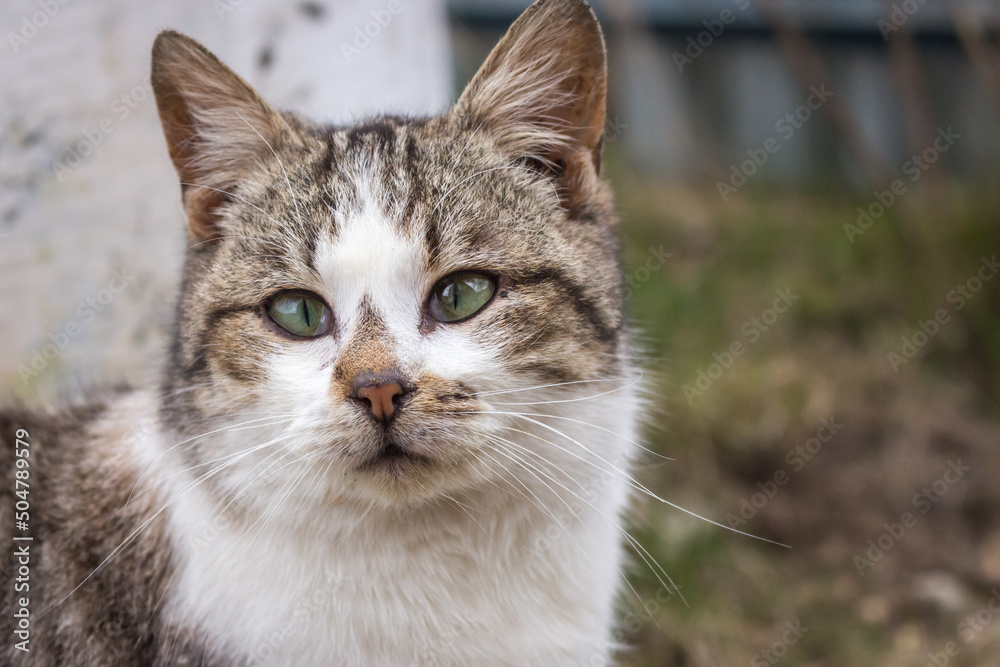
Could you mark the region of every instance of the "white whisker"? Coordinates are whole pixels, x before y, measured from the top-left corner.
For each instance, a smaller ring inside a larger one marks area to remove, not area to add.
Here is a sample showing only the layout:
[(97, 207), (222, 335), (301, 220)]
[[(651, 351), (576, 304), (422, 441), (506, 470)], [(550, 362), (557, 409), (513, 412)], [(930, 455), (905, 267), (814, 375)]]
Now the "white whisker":
[(283, 163), (271, 145), (257, 129), (239, 113), (235, 112), (237, 116), (253, 130), (269, 149), (277, 161), (283, 173), (288, 191), (292, 198), (293, 204), (299, 223), (304, 229), (304, 224), (302, 219), (297, 200), (294, 190), (291, 185), (288, 173)]
[[(636, 550), (642, 549), (646, 555), (639, 551), (639, 555), (664, 587), (669, 591), (671, 587), (675, 590), (687, 607), (687, 603), (679, 589), (662, 567), (658, 563), (629, 533), (606, 513), (589, 500), (578, 494), (559, 482), (550, 474), (544, 472), (539, 469), (540, 472), (557, 484), (562, 488), (595, 511), (604, 518), (609, 520), (622, 535), (630, 542), (635, 543)], [(560, 498), (567, 506), (573, 516), (577, 518), (580, 518), (573, 510), (571, 506), (564, 500)], [(512, 441), (500, 438), (509, 445), (516, 445)], [(593, 534), (585, 522), (581, 522), (581, 525), (587, 527), (587, 530)], [(532, 452), (534, 454), (540, 459), (544, 460), (544, 457), (536, 453)], [(623, 578), (627, 581), (627, 577), (619, 569), (619, 571)], [(666, 578), (666, 582), (660, 576), (659, 571), (663, 573), (663, 576)], [(591, 493), (585, 488), (584, 492), (591, 496)], [(528, 462), (522, 460), (523, 464)], [(670, 586), (666, 585), (669, 581)], [(638, 594), (633, 590), (636, 594), (638, 599)], [(569, 530), (564, 527), (564, 530)]]
[[(661, 497), (644, 486), (618, 467), (597, 454), (575, 439), (548, 425), (538, 421), (522, 413), (517, 413), (493, 411), (469, 411), (455, 414), (502, 414), (516, 416), (559, 435), (610, 466), (613, 470), (621, 475), (618, 479), (624, 482), (632, 488), (645, 494), (651, 498), (710, 524), (747, 537), (787, 548), (792, 548), (782, 543), (735, 529), (686, 509)], [(560, 449), (604, 473), (610, 473), (593, 462), (582, 456), (564, 448), (560, 447)]]
[[(176, 448), (190, 443), (204, 437), (235, 428), (244, 426), (251, 423), (275, 419), (274, 415), (267, 416), (223, 427), (188, 438), (166, 449), (156, 457), (142, 470), (131, 488), (124, 507), (127, 507), (138, 484), (153, 465), (157, 463), (161, 458)], [(260, 426), (269, 426), (281, 422), (280, 420), (272, 423), (263, 424)]]
[(604, 382), (620, 382), (633, 380), (635, 378), (599, 378), (601, 379), (578, 380), (545, 384), (519, 388), (481, 392), (476, 392), (471, 395), (477, 397), (481, 397), (523, 392), (549, 388), (581, 384)]
[(500, 402), (495, 403), (495, 405), (515, 406), (538, 405), (543, 405), (567, 403), (577, 402), (589, 400), (621, 391), (631, 387), (640, 382), (642, 378), (640, 377), (625, 385), (606, 391), (600, 393), (577, 398), (527, 402), (512, 402), (508, 403)]
[[(233, 459), (214, 469), (207, 472), (189, 483), (168, 500), (164, 505), (145, 520), (135, 529), (114, 549), (83, 580), (61, 599), (43, 612), (40, 616), (45, 616), (64, 602), (85, 584), (110, 561), (114, 558), (126, 547), (151, 523), (172, 505), (179, 498), (189, 490), (199, 485), (207, 479), (215, 475), (236, 462), (239, 458)], [(241, 458), (263, 447), (278, 442), (282, 438), (278, 438), (268, 443), (251, 448), (241, 453)]]

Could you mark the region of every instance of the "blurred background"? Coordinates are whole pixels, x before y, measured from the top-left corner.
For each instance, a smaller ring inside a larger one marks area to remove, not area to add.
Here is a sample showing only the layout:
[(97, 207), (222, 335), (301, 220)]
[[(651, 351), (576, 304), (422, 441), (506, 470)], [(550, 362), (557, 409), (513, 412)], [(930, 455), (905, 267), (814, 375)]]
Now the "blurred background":
[[(785, 548), (739, 535), (648, 499), (637, 501), (631, 531), (681, 590), (666, 587), (638, 554), (622, 609), (623, 664), (648, 666), (811, 665), (817, 666), (1000, 665), (1000, 144), (1000, 7), (994, 2), (927, 0), (594, 0), (609, 46), (611, 92), (604, 161), (623, 215), (624, 263), (634, 321), (657, 399), (646, 433), (652, 448), (675, 461), (645, 460), (636, 476), (660, 496), (723, 525), (789, 546)], [(158, 28), (175, 27), (201, 40), (275, 103), (340, 123), (378, 111), (432, 113), (448, 105), (527, 2), (520, 0), (350, 0), (280, 3), (273, 0), (188, 0), (144, 6), (113, 0), (85, 3), (7, 2), (0, 10), (5, 43), (0, 45), (0, 379), (4, 395), (34, 404), (110, 381), (154, 378), (183, 243), (179, 198), (148, 90), (148, 49)]]

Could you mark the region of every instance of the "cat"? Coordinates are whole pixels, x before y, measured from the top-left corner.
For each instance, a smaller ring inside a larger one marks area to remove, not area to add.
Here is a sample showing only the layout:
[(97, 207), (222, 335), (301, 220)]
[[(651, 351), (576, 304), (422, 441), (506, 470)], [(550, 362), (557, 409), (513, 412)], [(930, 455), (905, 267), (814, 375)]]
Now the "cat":
[(616, 212), (600, 167), (606, 100), (606, 56), (601, 27), (584, 0), (538, 0), (512, 25), (452, 107), (433, 118), (376, 117), (349, 127), (327, 127), (271, 108), (252, 88), (193, 39), (165, 30), (153, 45), (151, 79), (170, 158), (179, 176), (188, 243), (170, 345), (157, 388), (110, 391), (86, 404), (48, 412), (5, 411), (1, 416), (0, 538), (8, 547), (0, 624), (3, 664), (155, 666), (314, 665), (603, 665), (614, 660), (615, 603), (625, 562), (621, 516), (628, 503), (642, 400), (624, 309)]

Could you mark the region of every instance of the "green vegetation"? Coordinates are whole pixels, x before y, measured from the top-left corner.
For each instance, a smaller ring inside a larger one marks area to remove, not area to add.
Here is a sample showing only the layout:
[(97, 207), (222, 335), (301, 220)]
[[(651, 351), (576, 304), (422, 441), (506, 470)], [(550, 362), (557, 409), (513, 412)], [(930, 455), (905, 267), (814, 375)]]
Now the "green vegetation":
[[(851, 243), (844, 229), (869, 202), (834, 196), (742, 191), (724, 204), (713, 189), (672, 187), (629, 173), (612, 161), (611, 171), (624, 221), (626, 274), (632, 282), (631, 310), (655, 388), (657, 411), (648, 432), (652, 448), (676, 461), (647, 460), (637, 477), (659, 494), (697, 513), (792, 547), (787, 549), (731, 533), (645, 498), (637, 503), (634, 533), (680, 587), (688, 605), (662, 592), (653, 572), (636, 558), (631, 592), (625, 597), (627, 639), (637, 647), (622, 662), (637, 665), (922, 665), (954, 643), (948, 665), (995, 665), (1000, 654), (1000, 614), (975, 631), (963, 620), (981, 610), (1000, 586), (1000, 304), (1000, 279), (990, 261), (1000, 258), (1000, 200), (954, 187), (943, 204), (915, 187)], [(953, 484), (939, 482), (956, 459), (972, 469)], [(658, 270), (650, 249), (672, 255)], [(869, 539), (879, 548), (866, 566)], [(908, 511), (913, 525), (895, 528)], [(786, 623), (808, 628), (797, 636)], [(823, 431), (824, 419), (839, 427)]]

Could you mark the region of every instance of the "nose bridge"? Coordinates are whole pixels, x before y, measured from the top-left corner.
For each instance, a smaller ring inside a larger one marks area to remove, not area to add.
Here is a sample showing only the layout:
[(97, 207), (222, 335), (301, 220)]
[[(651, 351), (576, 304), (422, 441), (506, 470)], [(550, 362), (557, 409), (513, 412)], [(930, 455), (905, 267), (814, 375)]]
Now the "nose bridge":
[(347, 343), (342, 348), (335, 372), (344, 396), (362, 408), (384, 428), (388, 428), (395, 416), (399, 402), (410, 391), (399, 367), (395, 341), (387, 329), (383, 319), (363, 300), (359, 317)]
[(347, 341), (342, 347), (335, 368), (335, 376), (347, 392), (356, 392), (361, 386), (381, 384), (387, 381), (396, 381), (400, 374), (396, 344), (380, 315), (364, 300), (361, 305), (359, 316)]

